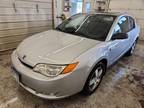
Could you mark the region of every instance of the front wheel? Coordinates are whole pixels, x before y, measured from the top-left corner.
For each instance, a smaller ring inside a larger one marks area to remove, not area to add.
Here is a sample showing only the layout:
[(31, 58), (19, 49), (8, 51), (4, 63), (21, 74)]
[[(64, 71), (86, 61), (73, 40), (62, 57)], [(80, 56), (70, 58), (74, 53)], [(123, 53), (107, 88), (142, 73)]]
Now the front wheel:
[(88, 77), (87, 81), (86, 82), (83, 90), (84, 94), (89, 95), (93, 93), (98, 87), (100, 84), (105, 72), (106, 72), (106, 67), (104, 63), (101, 62), (97, 64), (91, 72), (89, 76)]

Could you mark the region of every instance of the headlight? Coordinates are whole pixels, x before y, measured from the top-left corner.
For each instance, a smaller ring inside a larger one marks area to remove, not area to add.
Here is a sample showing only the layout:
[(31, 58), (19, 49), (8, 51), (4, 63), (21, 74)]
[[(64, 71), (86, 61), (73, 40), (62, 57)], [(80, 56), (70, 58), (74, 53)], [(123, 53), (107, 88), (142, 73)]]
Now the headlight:
[(72, 71), (76, 66), (78, 63), (78, 62), (75, 63), (67, 65), (59, 65), (45, 64), (41, 63), (36, 65), (33, 69), (35, 72), (38, 72), (46, 76), (56, 76), (60, 74), (65, 74), (71, 72), (72, 72)]

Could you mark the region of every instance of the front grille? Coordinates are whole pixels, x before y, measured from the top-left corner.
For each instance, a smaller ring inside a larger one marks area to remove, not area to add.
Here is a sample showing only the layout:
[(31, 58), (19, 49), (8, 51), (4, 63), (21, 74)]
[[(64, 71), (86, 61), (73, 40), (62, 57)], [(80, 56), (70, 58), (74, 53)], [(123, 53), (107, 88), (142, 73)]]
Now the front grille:
[(33, 67), (25, 63), (19, 58), (20, 62), (25, 66), (32, 69)]

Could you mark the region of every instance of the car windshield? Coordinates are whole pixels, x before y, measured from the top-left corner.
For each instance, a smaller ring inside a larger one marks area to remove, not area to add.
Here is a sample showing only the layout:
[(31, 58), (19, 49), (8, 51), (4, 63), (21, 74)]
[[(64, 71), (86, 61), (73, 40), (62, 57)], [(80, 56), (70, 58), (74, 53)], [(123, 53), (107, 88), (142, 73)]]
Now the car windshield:
[(106, 38), (113, 23), (116, 17), (117, 16), (109, 15), (99, 14), (91, 15), (81, 14), (77, 14), (79, 15), (75, 15), (66, 20), (55, 29), (57, 30), (68, 33), (76, 35), (83, 37), (97, 40), (101, 41), (105, 41)]

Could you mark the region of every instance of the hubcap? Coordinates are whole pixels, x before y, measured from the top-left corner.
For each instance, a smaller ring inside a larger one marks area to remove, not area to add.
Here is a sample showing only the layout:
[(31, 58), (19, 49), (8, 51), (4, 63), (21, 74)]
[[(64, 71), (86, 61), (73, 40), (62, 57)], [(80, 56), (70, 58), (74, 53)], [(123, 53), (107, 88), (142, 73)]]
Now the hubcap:
[(131, 49), (131, 54), (133, 54), (135, 49), (136, 43), (134, 43)]
[(89, 87), (92, 92), (99, 84), (101, 80), (103, 71), (102, 67), (98, 67), (92, 75), (92, 76), (89, 83)]

